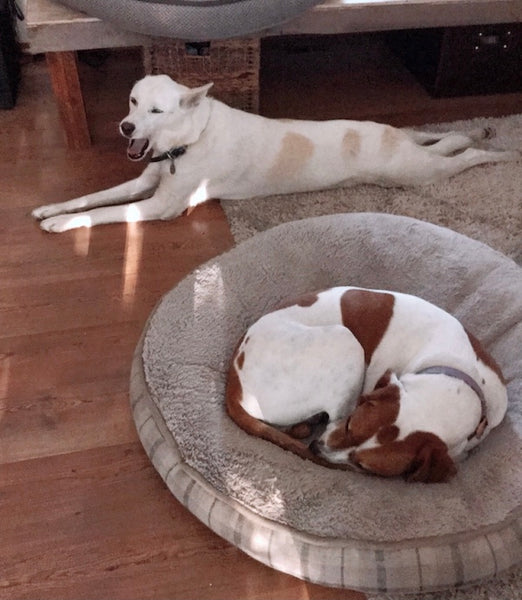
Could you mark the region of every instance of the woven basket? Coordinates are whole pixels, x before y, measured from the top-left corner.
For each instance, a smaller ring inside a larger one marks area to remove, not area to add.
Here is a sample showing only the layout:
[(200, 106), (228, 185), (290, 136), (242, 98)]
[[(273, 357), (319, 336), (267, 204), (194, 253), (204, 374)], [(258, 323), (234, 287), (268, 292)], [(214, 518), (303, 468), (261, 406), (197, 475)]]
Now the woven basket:
[(167, 74), (180, 83), (193, 88), (213, 81), (214, 85), (211, 91), (212, 96), (236, 108), (256, 113), (259, 109), (259, 84), (260, 42), (259, 38), (247, 38), (215, 41), (202, 43), (191, 43), (163, 38), (155, 38), (143, 50), (145, 74)]

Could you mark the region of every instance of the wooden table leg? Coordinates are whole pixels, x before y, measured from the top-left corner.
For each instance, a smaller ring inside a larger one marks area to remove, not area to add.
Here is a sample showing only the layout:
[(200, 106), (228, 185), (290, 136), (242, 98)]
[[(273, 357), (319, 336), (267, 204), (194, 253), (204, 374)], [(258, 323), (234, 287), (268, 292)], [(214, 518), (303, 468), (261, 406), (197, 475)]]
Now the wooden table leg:
[(76, 51), (64, 51), (60, 52), (46, 52), (46, 58), (54, 94), (65, 130), (68, 147), (72, 149), (80, 149), (87, 148), (91, 145), (91, 141), (88, 126), (78, 72)]

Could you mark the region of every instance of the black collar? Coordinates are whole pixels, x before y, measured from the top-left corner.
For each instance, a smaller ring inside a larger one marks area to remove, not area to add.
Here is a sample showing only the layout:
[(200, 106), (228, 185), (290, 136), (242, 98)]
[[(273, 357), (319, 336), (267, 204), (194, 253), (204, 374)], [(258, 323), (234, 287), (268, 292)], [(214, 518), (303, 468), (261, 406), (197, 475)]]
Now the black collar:
[(178, 146), (180, 147), (175, 147), (157, 156), (153, 156), (150, 160), (150, 162), (158, 162), (169, 159), (171, 162), (170, 170), (171, 174), (175, 174), (175, 159), (185, 154), (187, 150), (187, 146)]

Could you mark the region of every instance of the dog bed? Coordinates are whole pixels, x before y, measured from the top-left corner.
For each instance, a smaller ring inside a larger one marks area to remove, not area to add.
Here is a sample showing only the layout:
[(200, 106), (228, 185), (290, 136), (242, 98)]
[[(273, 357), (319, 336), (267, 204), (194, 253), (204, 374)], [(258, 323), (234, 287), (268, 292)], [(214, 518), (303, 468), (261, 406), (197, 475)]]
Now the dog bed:
[[(521, 469), (522, 455), (522, 270), (514, 262), (486, 246), (447, 229), (409, 218), (383, 214), (359, 213), (312, 218), (285, 224), (257, 235), (194, 271), (162, 299), (150, 318), (135, 353), (131, 377), (131, 402), (138, 433), (149, 457), (174, 496), (211, 529), (253, 557), (274, 568), (320, 584), (372, 592), (413, 592), (430, 591), (481, 581), (518, 564), (522, 555)], [(224, 407), (226, 372), (234, 347), (249, 325), (284, 299), (311, 290), (346, 284), (414, 293), (455, 314), (482, 341), (502, 367), (508, 383), (509, 407), (505, 421), (460, 465), (456, 478), (446, 484), (419, 484), (324, 468), (243, 432), (227, 416)]]
[(114, 23), (125, 29), (145, 34), (194, 41), (204, 41), (242, 36), (278, 25), (322, 1), (320, 0), (140, 0), (60, 0), (63, 4)]

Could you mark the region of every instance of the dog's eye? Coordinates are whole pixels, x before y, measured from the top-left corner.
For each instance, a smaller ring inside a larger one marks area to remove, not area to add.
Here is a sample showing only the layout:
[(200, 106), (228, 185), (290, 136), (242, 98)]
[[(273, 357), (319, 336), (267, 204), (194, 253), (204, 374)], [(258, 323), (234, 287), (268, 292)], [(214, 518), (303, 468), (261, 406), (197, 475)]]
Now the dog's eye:
[(137, 105), (137, 101), (134, 97), (130, 97), (130, 103), (135, 106)]
[(149, 111), (152, 113), (157, 114), (162, 113), (164, 112), (156, 107), (154, 107)]

